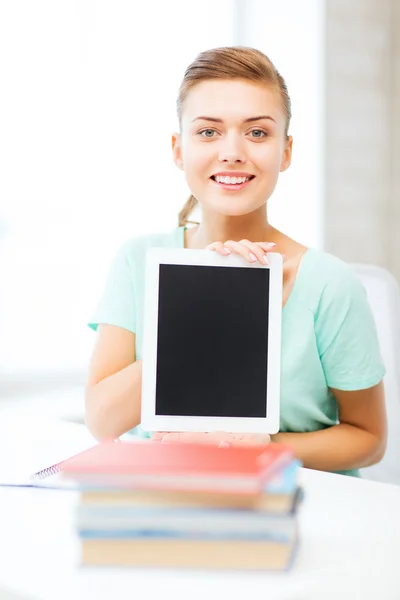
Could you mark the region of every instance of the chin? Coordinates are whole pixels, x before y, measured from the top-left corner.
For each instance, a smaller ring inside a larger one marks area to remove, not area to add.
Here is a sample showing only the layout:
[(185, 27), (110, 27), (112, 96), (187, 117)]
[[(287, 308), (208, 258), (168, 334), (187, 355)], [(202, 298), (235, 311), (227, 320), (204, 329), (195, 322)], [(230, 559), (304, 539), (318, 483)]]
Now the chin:
[(243, 204), (236, 206), (232, 206), (233, 202), (231, 201), (229, 202), (217, 202), (209, 207), (214, 211), (219, 213), (227, 217), (240, 217), (248, 215), (260, 209), (263, 204), (250, 204)]

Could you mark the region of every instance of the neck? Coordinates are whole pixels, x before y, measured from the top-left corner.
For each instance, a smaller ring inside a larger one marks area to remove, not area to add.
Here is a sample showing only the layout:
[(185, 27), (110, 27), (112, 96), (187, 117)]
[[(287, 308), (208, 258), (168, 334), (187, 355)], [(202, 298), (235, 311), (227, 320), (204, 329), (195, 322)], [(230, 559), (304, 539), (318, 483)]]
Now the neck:
[(239, 241), (243, 239), (247, 239), (253, 242), (264, 241), (274, 242), (278, 233), (268, 222), (264, 206), (259, 209), (247, 215), (242, 215), (238, 217), (228, 217), (224, 215), (208, 214), (203, 210), (201, 224), (190, 230), (188, 238), (188, 247), (193, 248), (204, 248), (208, 245), (216, 241), (224, 242), (228, 240)]

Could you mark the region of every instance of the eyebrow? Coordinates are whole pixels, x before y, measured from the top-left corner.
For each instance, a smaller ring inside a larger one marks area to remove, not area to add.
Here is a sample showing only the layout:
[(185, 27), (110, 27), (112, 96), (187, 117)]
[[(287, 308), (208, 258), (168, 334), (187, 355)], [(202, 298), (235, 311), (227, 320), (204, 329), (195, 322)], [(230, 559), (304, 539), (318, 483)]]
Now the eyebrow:
[[(270, 120), (276, 123), (275, 119), (274, 119), (269, 115), (259, 115), (261, 116), (250, 117), (244, 120), (243, 123), (246, 123), (253, 122), (261, 120), (266, 119)], [(210, 121), (218, 123), (223, 123), (222, 119), (209, 116), (198, 116), (191, 121), (193, 122), (199, 120), (203, 120)]]

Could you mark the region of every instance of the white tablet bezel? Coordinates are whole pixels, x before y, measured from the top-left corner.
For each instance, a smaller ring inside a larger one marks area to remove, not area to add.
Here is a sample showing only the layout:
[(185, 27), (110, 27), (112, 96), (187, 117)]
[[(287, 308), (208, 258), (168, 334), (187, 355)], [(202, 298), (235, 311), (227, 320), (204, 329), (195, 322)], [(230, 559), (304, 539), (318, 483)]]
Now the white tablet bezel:
[[(141, 425), (145, 431), (174, 431), (207, 432), (222, 431), (236, 433), (276, 433), (279, 429), (280, 405), (281, 332), (282, 308), (282, 256), (277, 253), (267, 253), (269, 265), (249, 263), (242, 257), (234, 254), (224, 257), (212, 251), (171, 248), (153, 248), (148, 249), (146, 259), (146, 272), (145, 279), (142, 388)], [(155, 415), (158, 327), (159, 273), (161, 264), (172, 264), (214, 266), (270, 269), (269, 305), (268, 362), (268, 371), (266, 401), (268, 396), (267, 417), (204, 417)]]

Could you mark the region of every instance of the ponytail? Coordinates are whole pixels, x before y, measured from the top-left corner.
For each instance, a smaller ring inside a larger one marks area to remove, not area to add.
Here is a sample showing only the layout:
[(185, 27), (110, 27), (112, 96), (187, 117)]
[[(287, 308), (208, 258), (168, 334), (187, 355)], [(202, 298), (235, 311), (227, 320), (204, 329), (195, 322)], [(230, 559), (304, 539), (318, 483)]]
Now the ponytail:
[(192, 213), (198, 203), (196, 198), (191, 194), (183, 207), (179, 213), (178, 218), (178, 227), (185, 226), (190, 223), (193, 224), (198, 225), (199, 223), (193, 221), (189, 221), (188, 218)]

